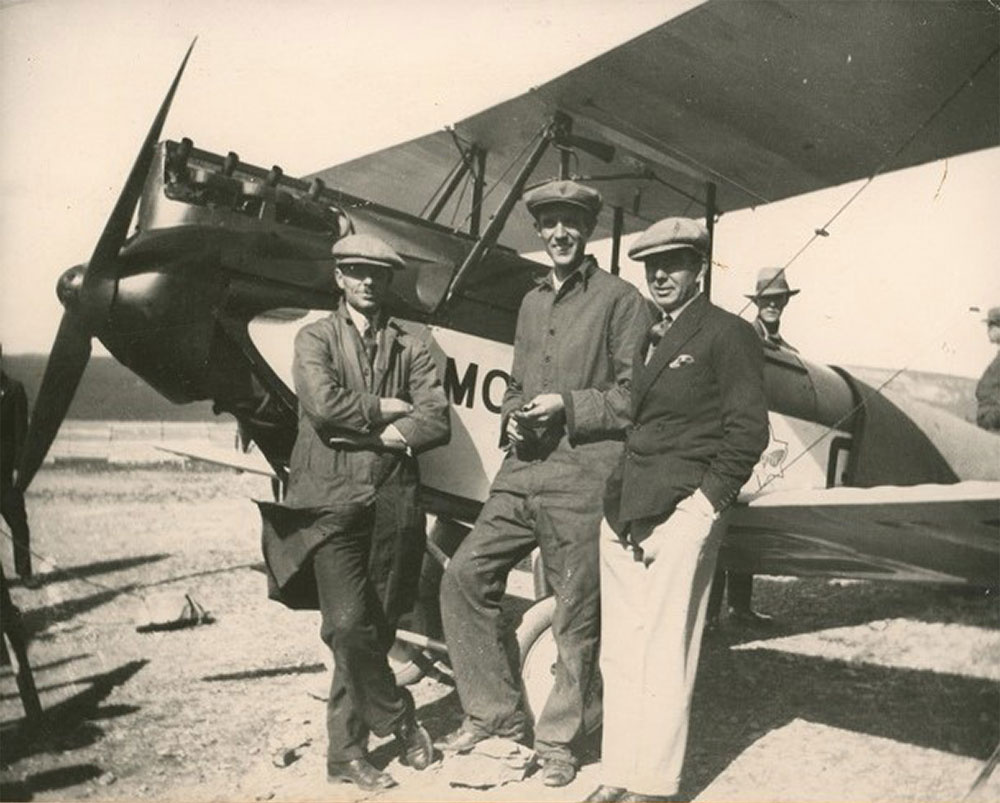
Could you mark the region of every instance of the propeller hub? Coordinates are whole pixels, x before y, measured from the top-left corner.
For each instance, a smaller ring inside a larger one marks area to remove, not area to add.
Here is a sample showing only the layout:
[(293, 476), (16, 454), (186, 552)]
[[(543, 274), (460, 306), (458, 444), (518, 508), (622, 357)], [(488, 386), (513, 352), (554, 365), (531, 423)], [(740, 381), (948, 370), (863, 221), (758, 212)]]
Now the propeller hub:
[(58, 299), (66, 309), (76, 312), (79, 308), (79, 298), (86, 266), (81, 264), (67, 270), (58, 278), (56, 289)]

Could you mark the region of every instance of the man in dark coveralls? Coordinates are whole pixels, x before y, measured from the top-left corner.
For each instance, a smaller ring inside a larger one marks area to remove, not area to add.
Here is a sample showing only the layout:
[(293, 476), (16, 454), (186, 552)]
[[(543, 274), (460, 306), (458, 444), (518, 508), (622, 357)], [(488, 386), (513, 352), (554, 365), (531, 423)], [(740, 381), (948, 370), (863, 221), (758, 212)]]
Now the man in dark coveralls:
[(604, 682), (602, 784), (588, 797), (589, 801), (676, 800), (686, 745), (690, 706), (709, 591), (724, 523), (720, 519), (750, 475), (768, 441), (768, 417), (763, 385), (763, 352), (752, 325), (710, 303), (697, 286), (707, 264), (708, 233), (701, 221), (672, 217), (651, 226), (633, 245), (628, 256), (643, 261), (650, 294), (661, 314), (636, 352), (631, 392), (633, 425), (629, 430), (621, 463), (608, 483), (601, 540), (602, 641), (600, 661)]
[(416, 454), (449, 440), (449, 408), (432, 359), (424, 345), (385, 314), (383, 304), (393, 271), (405, 267), (402, 260), (386, 243), (367, 235), (348, 235), (333, 245), (336, 282), (344, 297), (329, 317), (303, 327), (296, 337), (293, 376), (300, 407), (298, 434), (290, 462), (290, 482), (284, 506), (261, 504), (264, 520), (264, 550), (273, 594), (292, 607), (318, 607), (322, 615), (321, 637), (333, 652), (335, 665), (327, 711), (329, 781), (353, 783), (367, 792), (395, 786), (395, 780), (369, 763), (366, 753), (368, 734), (396, 735), (403, 762), (422, 770), (434, 760), (430, 735), (417, 723), (411, 693), (397, 686), (387, 659), (398, 617), (414, 604), (424, 545), (424, 515), (419, 506)]
[(572, 181), (551, 181), (527, 193), (524, 200), (554, 267), (524, 298), (518, 317), (510, 384), (501, 409), (502, 444), (509, 448), (477, 522), (452, 559), (441, 583), (442, 620), (466, 721), (438, 745), (444, 752), (465, 752), (490, 735), (525, 741), (531, 728), (523, 704), (516, 657), (505, 650), (499, 608), (510, 570), (538, 545), (556, 601), (552, 628), (558, 651), (553, 690), (534, 724), (535, 746), (544, 763), (543, 782), (550, 786), (566, 786), (576, 775), (577, 759), (572, 749), (583, 730), (584, 707), (595, 676), (599, 633), (599, 585), (597, 547), (604, 484), (619, 456), (628, 413), (631, 360), (636, 341), (650, 321), (646, 303), (632, 285), (601, 270), (585, 250), (602, 202), (598, 192)]
[(29, 586), (33, 586), (30, 547), (30, 534), (23, 493), (16, 485), (16, 471), (27, 430), (28, 414), (27, 397), (22, 383), (4, 372), (0, 372), (0, 492), (2, 496), (2, 515), (11, 530), (15, 571)]

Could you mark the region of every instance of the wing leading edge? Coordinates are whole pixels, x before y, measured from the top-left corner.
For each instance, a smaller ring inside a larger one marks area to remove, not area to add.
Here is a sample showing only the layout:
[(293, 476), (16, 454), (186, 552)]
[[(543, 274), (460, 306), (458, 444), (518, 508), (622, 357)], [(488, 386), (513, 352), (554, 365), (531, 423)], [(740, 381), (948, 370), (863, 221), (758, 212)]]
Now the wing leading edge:
[(905, 487), (845, 488), (779, 492), (763, 495), (734, 511), (723, 557), (727, 564), (757, 573), (954, 583), (991, 587), (1000, 586), (1000, 482), (969, 481), (950, 485), (926, 485)]

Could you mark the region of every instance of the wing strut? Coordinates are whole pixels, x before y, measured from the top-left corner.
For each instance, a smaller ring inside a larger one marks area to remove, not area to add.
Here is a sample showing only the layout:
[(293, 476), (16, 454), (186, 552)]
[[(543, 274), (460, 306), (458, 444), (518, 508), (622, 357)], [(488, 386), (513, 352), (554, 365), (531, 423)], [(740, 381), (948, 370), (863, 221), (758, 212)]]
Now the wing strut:
[(539, 133), (539, 140), (515, 179), (510, 189), (497, 210), (490, 219), (485, 230), (454, 275), (438, 307), (449, 302), (471, 268), (478, 263), (485, 254), (496, 242), (515, 204), (521, 195), (525, 184), (546, 151), (550, 143), (557, 139), (567, 118), (562, 115), (557, 115), (554, 120), (545, 124)]

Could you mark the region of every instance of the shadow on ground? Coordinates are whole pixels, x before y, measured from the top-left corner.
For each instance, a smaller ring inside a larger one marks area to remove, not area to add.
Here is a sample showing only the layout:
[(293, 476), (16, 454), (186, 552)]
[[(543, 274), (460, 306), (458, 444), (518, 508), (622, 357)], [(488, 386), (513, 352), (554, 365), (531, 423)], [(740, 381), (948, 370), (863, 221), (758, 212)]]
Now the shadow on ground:
[(0, 754), (3, 766), (8, 766), (24, 758), (41, 752), (64, 751), (91, 745), (101, 738), (104, 732), (95, 722), (132, 713), (140, 709), (134, 706), (119, 705), (102, 708), (100, 704), (115, 688), (124, 684), (147, 664), (148, 660), (133, 660), (108, 672), (78, 679), (78, 684), (90, 684), (87, 688), (55, 705), (44, 709), (42, 720), (32, 723), (23, 718), (0, 723)]

